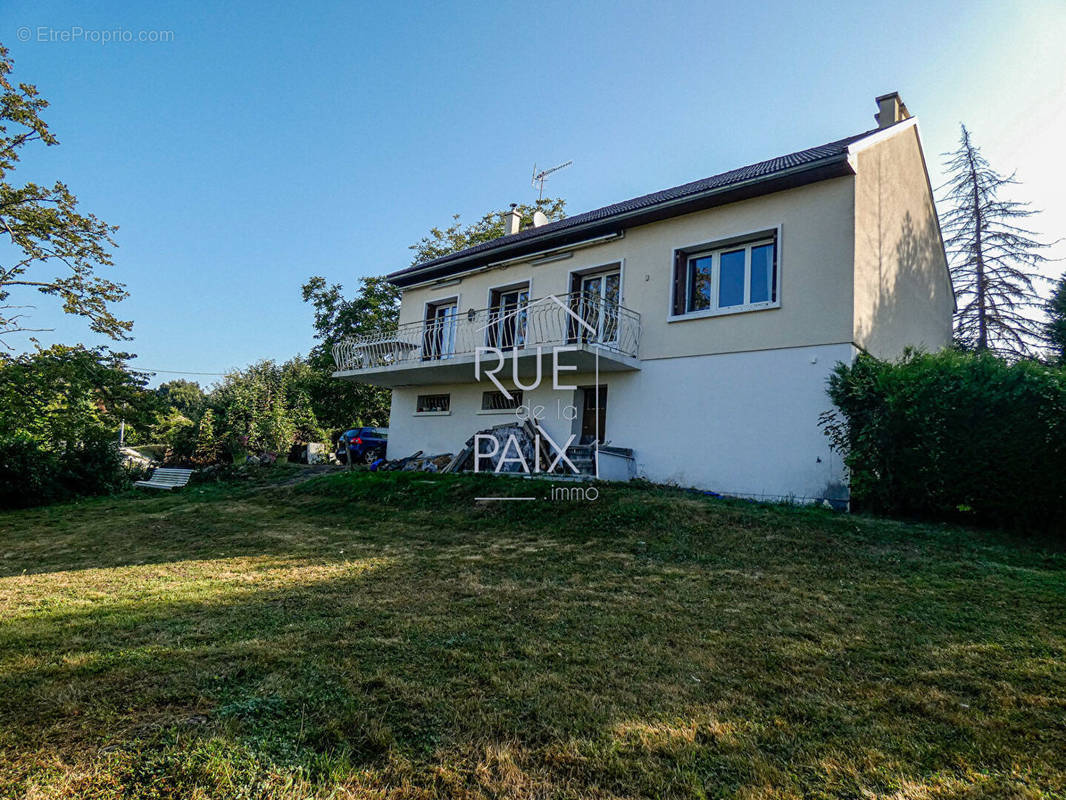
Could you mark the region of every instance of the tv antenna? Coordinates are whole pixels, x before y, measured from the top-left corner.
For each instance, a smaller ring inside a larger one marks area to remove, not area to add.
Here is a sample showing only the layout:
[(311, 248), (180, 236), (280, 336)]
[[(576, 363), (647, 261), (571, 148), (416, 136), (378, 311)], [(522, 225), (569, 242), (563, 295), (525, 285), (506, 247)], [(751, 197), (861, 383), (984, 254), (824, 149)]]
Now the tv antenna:
[(548, 169), (537, 171), (536, 163), (534, 164), (531, 185), (535, 188), (539, 188), (539, 195), (538, 199), (543, 199), (543, 191), (545, 182), (549, 175), (567, 167), (572, 165), (573, 161), (571, 160)]

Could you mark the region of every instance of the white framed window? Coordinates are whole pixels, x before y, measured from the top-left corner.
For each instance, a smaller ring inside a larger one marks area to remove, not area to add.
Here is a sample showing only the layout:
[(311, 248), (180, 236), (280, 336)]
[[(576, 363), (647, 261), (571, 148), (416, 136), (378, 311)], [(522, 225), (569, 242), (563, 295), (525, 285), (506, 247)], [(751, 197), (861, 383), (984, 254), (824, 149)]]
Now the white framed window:
[(435, 360), (451, 358), (455, 353), (458, 317), (458, 303), (456, 297), (427, 304), (426, 306), (422, 356), (423, 360)]
[(703, 316), (751, 311), (779, 306), (779, 273), (778, 238), (775, 231), (753, 237), (676, 251), (672, 317)]

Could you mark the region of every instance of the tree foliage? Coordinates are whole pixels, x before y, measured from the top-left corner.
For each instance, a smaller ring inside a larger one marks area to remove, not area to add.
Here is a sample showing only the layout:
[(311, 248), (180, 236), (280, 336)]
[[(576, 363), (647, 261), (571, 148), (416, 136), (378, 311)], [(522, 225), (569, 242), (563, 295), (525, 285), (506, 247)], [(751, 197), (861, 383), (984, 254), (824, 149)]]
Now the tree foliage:
[(357, 425), (385, 425), (388, 421), (390, 393), (386, 389), (334, 379), (332, 375), (335, 367), (332, 351), (334, 345), (350, 335), (365, 334), (395, 325), (398, 319), (400, 291), (381, 276), (359, 278), (359, 287), (352, 298), (345, 298), (342, 284), (329, 284), (321, 276), (313, 276), (302, 288), (304, 301), (310, 303), (314, 309), (315, 337), (318, 341), (307, 358), (313, 373), (308, 382), (312, 408), (323, 426), (333, 429), (345, 429)]
[[(459, 214), (455, 214), (450, 225), (444, 228), (435, 227), (410, 248), (414, 253), (413, 264), (417, 264), (447, 255), (500, 237), (505, 234), (505, 211), (489, 212), (473, 223), (464, 225)], [(532, 226), (534, 212), (540, 210), (551, 222), (565, 218), (565, 200), (558, 198), (542, 198), (531, 204), (517, 204), (516, 209), (521, 216), (521, 227)]]
[(56, 346), (12, 357), (0, 353), (0, 507), (25, 506), (114, 491), (128, 486), (129, 476), (118, 453), (117, 443), (120, 422), (127, 421), (128, 440), (148, 430), (155, 418), (159, 403), (154, 393), (145, 389), (146, 375), (128, 369), (128, 355), (102, 348)]
[(209, 408), (204, 411), (196, 427), (195, 445), (192, 456), (194, 463), (204, 466), (217, 463), (220, 453), (220, 447), (216, 436), (214, 414), (212, 410)]
[(178, 379), (161, 383), (157, 388), (155, 393), (163, 404), (173, 407), (187, 417), (193, 418), (198, 416), (204, 405), (206, 397), (199, 383), (183, 379)]
[(45, 447), (53, 447), (60, 443), (99, 439), (117, 439), (120, 422), (125, 419), (131, 432), (148, 429), (159, 407), (154, 394), (145, 389), (148, 376), (130, 369), (127, 363), (131, 356), (101, 347), (56, 345), (17, 356), (0, 355), (0, 436), (22, 436)]
[(1054, 360), (1061, 365), (1066, 366), (1066, 274), (1057, 283), (1050, 297), (1045, 305), (1045, 309), (1048, 319), (1045, 326), (1044, 337)]
[(1051, 245), (1038, 240), (1033, 232), (1018, 225), (1016, 221), (1037, 214), (1025, 203), (1005, 199), (1001, 196), (1004, 188), (1018, 183), (1013, 176), (1003, 176), (992, 168), (972, 141), (970, 132), (962, 125), (959, 148), (946, 156), (945, 164), (950, 176), (944, 187), (944, 201), (948, 207), (940, 219), (951, 266), (951, 272), (959, 307), (955, 325), (955, 337), (958, 344), (967, 349), (992, 352), (1009, 357), (1029, 357), (1042, 339), (1041, 326), (1033, 314), (1042, 304), (1034, 283), (1041, 278), (1036, 268), (1048, 260), (1041, 252)]
[(266, 451), (286, 456), (295, 441), (322, 441), (325, 437), (310, 406), (309, 394), (300, 379), (307, 374), (301, 362), (294, 360), (281, 365), (269, 360), (264, 360), (238, 371), (228, 374), (208, 398), (209, 409), (212, 413), (212, 430), (220, 449), (239, 462), (247, 453)]
[(21, 331), (43, 330), (29, 326), (28, 299), (34, 292), (59, 299), (63, 312), (87, 318), (91, 330), (117, 340), (127, 339), (133, 323), (116, 318), (110, 306), (128, 296), (123, 286), (99, 275), (96, 268), (113, 265), (109, 249), (115, 246), (112, 236), (117, 228), (78, 210), (77, 199), (63, 182), (56, 181), (51, 187), (30, 183), (18, 186), (7, 181), (19, 160), (21, 149), (35, 142), (51, 147), (59, 143), (40, 114), (48, 105), (34, 85), (11, 82), (12, 63), (5, 48), (0, 44), (0, 234), (8, 239), (12, 256), (0, 262), (0, 338)]

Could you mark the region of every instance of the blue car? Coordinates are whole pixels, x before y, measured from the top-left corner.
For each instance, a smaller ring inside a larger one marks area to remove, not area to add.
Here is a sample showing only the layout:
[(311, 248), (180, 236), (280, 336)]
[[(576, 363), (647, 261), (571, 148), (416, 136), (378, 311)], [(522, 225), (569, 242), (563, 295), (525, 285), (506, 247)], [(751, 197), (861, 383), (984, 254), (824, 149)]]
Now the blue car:
[(388, 428), (362, 427), (346, 431), (339, 437), (336, 456), (341, 463), (360, 463), (369, 464), (378, 459), (386, 457), (388, 434)]

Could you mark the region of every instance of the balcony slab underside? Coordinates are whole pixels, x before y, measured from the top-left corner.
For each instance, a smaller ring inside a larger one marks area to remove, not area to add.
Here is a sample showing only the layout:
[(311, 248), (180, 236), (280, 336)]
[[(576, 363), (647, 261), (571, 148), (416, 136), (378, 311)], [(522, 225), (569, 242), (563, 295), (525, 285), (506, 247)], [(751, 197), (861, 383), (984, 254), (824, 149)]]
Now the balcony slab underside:
[[(387, 388), (475, 382), (475, 354), (457, 354), (447, 358), (429, 360), (403, 361), (396, 364), (349, 370), (338, 370), (332, 374), (335, 378)], [(560, 383), (570, 383), (569, 376), (594, 374), (598, 370), (602, 373), (640, 370), (640, 360), (612, 350), (591, 345), (576, 345), (577, 350), (559, 353)], [(502, 382), (512, 380), (515, 368), (511, 360), (517, 358), (517, 375), (527, 384), (537, 375), (538, 353), (534, 350), (517, 350), (517, 356), (506, 350), (503, 368), (494, 374)], [(549, 346), (541, 351), (540, 360), (542, 382), (552, 382), (553, 352)], [(481, 356), (481, 382), (490, 382), (484, 371), (494, 369), (500, 361), (492, 353), (486, 353)]]

